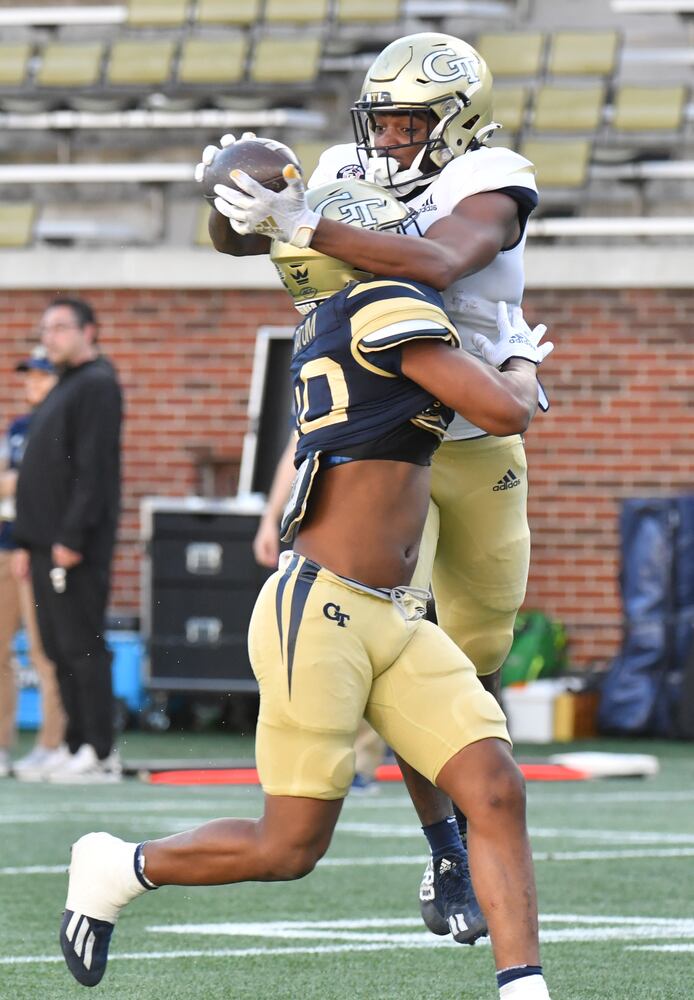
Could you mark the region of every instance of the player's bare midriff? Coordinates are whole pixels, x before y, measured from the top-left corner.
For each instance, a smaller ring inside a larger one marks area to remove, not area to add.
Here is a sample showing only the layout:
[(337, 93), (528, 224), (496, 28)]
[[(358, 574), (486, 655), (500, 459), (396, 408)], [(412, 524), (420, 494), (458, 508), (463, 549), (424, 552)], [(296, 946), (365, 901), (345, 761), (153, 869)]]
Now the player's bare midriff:
[(417, 560), (420, 540), (428, 508), (430, 485), (430, 467), (397, 461), (363, 460), (321, 471), (311, 492), (309, 508), (293, 546), (296, 551), (334, 572), (373, 587), (389, 588), (410, 583)]

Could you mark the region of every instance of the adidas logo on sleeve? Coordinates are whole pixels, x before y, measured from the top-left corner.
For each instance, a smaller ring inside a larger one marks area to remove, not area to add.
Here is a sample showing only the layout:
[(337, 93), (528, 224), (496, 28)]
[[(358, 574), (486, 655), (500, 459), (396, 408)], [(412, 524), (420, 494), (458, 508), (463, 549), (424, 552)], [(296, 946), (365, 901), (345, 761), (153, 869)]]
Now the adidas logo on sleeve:
[(516, 487), (521, 484), (521, 480), (510, 467), (501, 479), (500, 478), (493, 487), (494, 492), (507, 490)]

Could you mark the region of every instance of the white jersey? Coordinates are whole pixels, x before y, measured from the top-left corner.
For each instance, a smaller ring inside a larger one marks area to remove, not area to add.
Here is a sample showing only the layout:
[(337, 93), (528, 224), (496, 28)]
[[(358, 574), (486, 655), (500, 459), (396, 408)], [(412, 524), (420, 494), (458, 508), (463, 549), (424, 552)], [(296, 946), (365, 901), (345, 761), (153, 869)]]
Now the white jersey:
[[(411, 226), (407, 235), (423, 235), (435, 221), (448, 216), (462, 199), (482, 192), (512, 189), (532, 206), (538, 201), (533, 165), (518, 153), (502, 147), (483, 147), (451, 160), (439, 174), (405, 202), (416, 214), (417, 227)], [(505, 301), (511, 305), (520, 305), (524, 287), (523, 255), (527, 231), (523, 228), (523, 234), (516, 245), (497, 254), (490, 264), (475, 273), (457, 280), (442, 293), (446, 309), (458, 330), (463, 348), (480, 359), (471, 339), (473, 332), (481, 332), (495, 342), (499, 336), (496, 318), (498, 301)], [(332, 146), (323, 153), (308, 185), (312, 188), (345, 177), (364, 177), (355, 143)], [(449, 429), (449, 437), (457, 440), (481, 436), (485, 432), (457, 414)]]

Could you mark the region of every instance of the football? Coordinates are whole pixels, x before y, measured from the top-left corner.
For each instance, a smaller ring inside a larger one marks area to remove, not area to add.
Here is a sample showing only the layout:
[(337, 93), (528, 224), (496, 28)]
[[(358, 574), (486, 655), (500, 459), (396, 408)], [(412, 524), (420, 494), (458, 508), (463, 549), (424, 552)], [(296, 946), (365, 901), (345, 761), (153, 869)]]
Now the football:
[(221, 184), (237, 188), (230, 176), (232, 170), (241, 170), (257, 181), (261, 185), (273, 191), (278, 191), (286, 187), (286, 182), (281, 172), (286, 165), (291, 164), (300, 169), (298, 163), (289, 149), (280, 143), (267, 144), (261, 141), (248, 139), (235, 142), (216, 153), (212, 162), (205, 169), (202, 182), (203, 194), (208, 202), (213, 203), (215, 198), (214, 185)]

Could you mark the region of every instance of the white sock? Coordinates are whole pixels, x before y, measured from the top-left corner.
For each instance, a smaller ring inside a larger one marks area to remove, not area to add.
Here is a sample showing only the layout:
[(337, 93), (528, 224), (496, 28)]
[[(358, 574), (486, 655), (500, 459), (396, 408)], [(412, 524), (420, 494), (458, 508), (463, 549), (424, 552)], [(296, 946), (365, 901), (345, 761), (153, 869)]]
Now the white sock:
[(128, 903), (148, 890), (137, 879), (134, 868), (134, 860), (137, 844), (126, 842), (107, 833), (89, 833), (73, 844), (66, 909), (97, 919), (115, 923), (122, 908)]
[(499, 996), (500, 1000), (551, 1000), (547, 988), (543, 975), (530, 975), (513, 981), (501, 987), (499, 991)]

